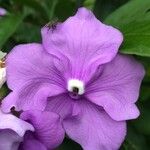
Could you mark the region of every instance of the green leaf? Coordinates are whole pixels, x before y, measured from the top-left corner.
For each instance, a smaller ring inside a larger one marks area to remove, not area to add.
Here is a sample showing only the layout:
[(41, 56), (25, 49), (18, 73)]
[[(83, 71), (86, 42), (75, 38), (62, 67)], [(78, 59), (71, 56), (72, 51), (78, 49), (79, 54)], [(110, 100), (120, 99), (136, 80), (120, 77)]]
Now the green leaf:
[(46, 6), (44, 6), (42, 1), (32, 0), (12, 0), (17, 4), (22, 4), (23, 6), (27, 6), (31, 8), (36, 11), (36, 13), (40, 14), (43, 18), (44, 19), (47, 21), (49, 21), (49, 16), (45, 7)]
[(0, 19), (0, 48), (2, 48), (3, 44), (7, 41), (10, 36), (12, 36), (12, 35), (16, 30), (25, 17), (26, 16), (23, 12), (22, 14), (10, 14), (1, 18)]
[(121, 27), (122, 25), (129, 24), (131, 22), (138, 20), (143, 20), (143, 16), (144, 18), (145, 19), (150, 17), (149, 8), (150, 10), (150, 1), (148, 0), (143, 0), (145, 1), (139, 0), (130, 0), (130, 1), (121, 7), (116, 10), (116, 11), (111, 14), (105, 19), (105, 23), (110, 24), (117, 27)]
[[(141, 106), (140, 105), (140, 110), (141, 114), (139, 118), (137, 120), (133, 121), (133, 124), (139, 132), (146, 135), (150, 135), (150, 108), (149, 110), (150, 105), (147, 103), (148, 104), (144, 103), (146, 104)], [(145, 106), (146, 105), (147, 105), (147, 107)]]
[(96, 0), (94, 8), (94, 12), (96, 15), (98, 19), (103, 20), (112, 12), (122, 5), (128, 1), (129, 0)]
[(76, 1), (72, 0), (62, 0), (58, 1), (58, 2), (55, 8), (55, 12), (54, 12), (57, 18), (61, 21), (63, 21), (74, 14), (76, 11)]
[(85, 0), (83, 4), (83, 6), (89, 9), (93, 10), (94, 9), (94, 5), (96, 0)]
[(150, 56), (150, 12), (149, 14), (150, 6), (150, 1), (148, 0), (143, 0), (145, 1), (139, 0), (132, 0), (126, 4), (118, 9), (113, 13), (106, 18), (105, 23), (110, 24), (116, 27), (122, 31), (124, 36), (124, 41), (122, 46), (120, 50), (123, 53), (130, 54), (134, 54), (142, 56)]
[(82, 150), (81, 146), (73, 141), (67, 138), (65, 138), (63, 142), (57, 149), (58, 150), (69, 150), (73, 148), (73, 150)]
[(142, 56), (150, 56), (150, 20), (141, 20), (139, 21), (135, 21), (125, 25), (121, 25), (123, 26), (119, 28), (123, 33), (124, 37), (124, 41), (122, 46), (120, 50), (122, 53), (129, 54), (134, 54)]
[[(1, 100), (9, 93), (9, 91), (5, 83), (1, 88), (0, 91), (0, 100)], [(0, 102), (1, 102), (1, 101), (0, 101)]]
[[(40, 27), (30, 23), (27, 23), (23, 22), (20, 26), (16, 32), (13, 37), (16, 41), (16, 42), (21, 43), (26, 43), (35, 42), (39, 42), (41, 40), (41, 36), (40, 29), (41, 31)], [(27, 31), (31, 32), (30, 33), (30, 36), (29, 33)]]
[[(149, 57), (144, 57), (136, 56), (136, 58), (141, 64), (142, 62), (143, 67), (144, 65), (145, 71), (145, 76), (143, 81), (143, 85), (149, 87), (150, 89), (150, 67), (149, 63), (150, 65), (150, 61)], [(149, 93), (150, 95), (150, 92), (148, 92)]]
[(144, 84), (141, 88), (140, 101), (142, 102), (149, 101), (150, 99), (150, 95), (149, 90), (150, 92), (150, 86), (144, 86)]
[(56, 6), (57, 6), (58, 0), (44, 0), (46, 1), (42, 4), (45, 6), (47, 13), (49, 17), (49, 20), (51, 20), (55, 18), (55, 14), (54, 14)]
[(137, 132), (136, 131), (133, 127), (129, 126), (128, 125), (128, 129), (126, 139), (121, 148), (121, 150), (148, 150), (148, 146), (146, 142), (146, 138), (142, 135)]

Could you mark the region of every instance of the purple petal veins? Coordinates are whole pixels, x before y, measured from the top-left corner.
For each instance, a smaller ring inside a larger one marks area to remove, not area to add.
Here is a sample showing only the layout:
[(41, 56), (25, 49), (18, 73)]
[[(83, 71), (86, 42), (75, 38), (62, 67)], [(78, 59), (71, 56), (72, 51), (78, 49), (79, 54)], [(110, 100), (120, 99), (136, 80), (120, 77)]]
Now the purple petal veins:
[[(63, 23), (58, 23), (55, 28), (48, 26), (43, 27), (41, 31), (42, 35), (42, 44), (35, 43), (16, 46), (7, 57), (6, 61), (7, 81), (8, 87), (13, 91), (2, 101), (2, 108), (4, 112), (9, 112), (13, 105), (17, 110), (21, 110), (25, 111), (24, 116), (27, 120), (34, 121), (33, 125), (38, 133), (38, 129), (42, 124), (39, 122), (40, 118), (36, 119), (35, 114), (44, 120), (42, 110), (49, 119), (48, 123), (54, 123), (59, 130), (58, 134), (58, 138), (51, 146), (50, 140), (46, 132), (42, 132), (39, 136), (39, 141), (35, 140), (33, 135), (28, 132), (27, 139), (31, 139), (26, 142), (25, 147), (33, 146), (33, 150), (35, 148), (31, 141), (33, 141), (42, 147), (41, 149), (45, 150), (41, 144), (49, 148), (60, 144), (64, 136), (64, 132), (66, 132), (68, 136), (80, 144), (84, 150), (111, 150), (109, 149), (115, 150), (119, 148), (125, 137), (126, 133), (126, 120), (137, 118), (139, 114), (139, 111), (135, 104), (138, 98), (141, 82), (144, 76), (144, 70), (143, 66), (130, 56), (118, 54), (118, 50), (122, 42), (123, 37), (120, 31), (110, 26), (104, 24), (97, 20), (92, 12), (84, 8), (80, 8), (74, 16), (70, 17)], [(60, 118), (49, 118), (50, 114), (52, 112), (57, 114)], [(50, 141), (42, 141), (45, 137)], [(34, 108), (37, 112), (32, 111)], [(48, 127), (44, 123), (44, 127)]]
[(45, 146), (47, 150), (56, 148), (62, 142), (64, 138), (65, 133), (63, 127), (62, 127), (60, 118), (57, 114), (49, 112), (43, 111), (45, 112), (38, 111), (34, 111), (33, 110), (29, 111), (23, 112), (23, 115), (22, 113), (21, 118), (28, 121), (34, 126), (35, 130), (34, 135), (27, 135), (27, 137), (32, 137), (32, 139), (36, 140)]

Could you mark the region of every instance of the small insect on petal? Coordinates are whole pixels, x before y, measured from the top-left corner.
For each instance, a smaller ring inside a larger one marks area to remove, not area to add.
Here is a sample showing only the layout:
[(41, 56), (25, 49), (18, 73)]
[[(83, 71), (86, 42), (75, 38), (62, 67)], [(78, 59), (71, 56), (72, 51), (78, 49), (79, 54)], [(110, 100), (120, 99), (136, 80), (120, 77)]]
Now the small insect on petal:
[(56, 19), (52, 21), (45, 25), (50, 29), (51, 29), (52, 33), (55, 29), (56, 30), (58, 22), (58, 20)]

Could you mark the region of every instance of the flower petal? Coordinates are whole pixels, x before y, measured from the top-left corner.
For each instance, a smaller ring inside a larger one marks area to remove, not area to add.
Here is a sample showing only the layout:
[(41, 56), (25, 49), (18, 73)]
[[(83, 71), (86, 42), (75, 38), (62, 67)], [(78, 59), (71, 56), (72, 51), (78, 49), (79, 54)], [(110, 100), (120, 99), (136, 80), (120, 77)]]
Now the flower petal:
[(13, 131), (8, 129), (3, 129), (5, 130), (0, 130), (0, 150), (18, 150), (18, 148), (21, 141), (22, 143), (23, 137), (20, 137), (17, 133)]
[(17, 133), (20, 137), (23, 137), (26, 131), (29, 130), (34, 131), (34, 129), (32, 125), (22, 120), (11, 114), (6, 114), (1, 111), (0, 112), (0, 127), (1, 131), (3, 129), (8, 129), (12, 130)]
[(100, 106), (102, 106), (105, 110), (113, 119), (118, 121), (122, 120), (126, 120), (136, 118), (139, 116), (139, 112), (135, 104), (134, 104), (137, 100), (139, 95), (139, 91), (141, 82), (144, 76), (144, 70), (143, 66), (134, 60), (134, 58), (128, 56), (122, 55), (117, 55), (113, 61), (102, 66), (103, 67), (103, 71), (98, 75), (97, 74), (97, 79), (96, 79), (88, 85), (86, 96), (89, 100)]
[(23, 140), (23, 137), (26, 131), (34, 131), (34, 129), (32, 125), (16, 117), (11, 114), (4, 114), (0, 109), (0, 149), (3, 150), (18, 150), (19, 143)]
[(77, 115), (79, 111), (74, 102), (68, 95), (69, 94), (61, 94), (63, 95), (59, 95), (54, 97), (50, 97), (46, 107), (45, 109), (46, 111), (50, 111), (56, 113), (60, 115), (61, 119), (66, 119), (68, 117)]
[(33, 133), (28, 132), (30, 133), (26, 133), (24, 139), (23, 143), (20, 145), (19, 150), (47, 150), (47, 149), (40, 141), (36, 140), (32, 134)]
[(78, 104), (81, 110), (81, 112), (78, 116), (66, 119), (63, 123), (66, 132), (69, 137), (81, 145), (84, 150), (114, 150), (119, 149), (119, 148), (125, 137), (126, 133), (126, 123), (123, 121), (118, 122), (113, 120), (106, 114), (104, 110), (94, 104), (90, 103), (86, 101), (82, 100)]
[(59, 88), (59, 87), (52, 84), (52, 85), (39, 86), (38, 88), (33, 82), (31, 86), (27, 86), (24, 88), (27, 88), (23, 90), (23, 88), (20, 89), (10, 93), (7, 97), (6, 96), (2, 102), (2, 106), (1, 106), (3, 111), (6, 112), (10, 112), (11, 108), (14, 107), (17, 111), (24, 110), (30, 110), (34, 108), (35, 109), (40, 110), (44, 110), (44, 109), (46, 106), (47, 102), (47, 98), (52, 95), (54, 94), (55, 95), (59, 94), (59, 92), (63, 92), (63, 89)]
[(61, 121), (58, 115), (54, 113), (46, 111), (42, 112), (43, 111), (35, 111), (30, 110), (32, 111), (26, 111), (21, 114), (21, 118), (30, 122), (34, 126), (35, 130), (35, 135), (37, 139), (38, 140), (45, 145), (48, 149), (52, 149), (57, 147), (63, 141), (64, 137), (64, 129), (62, 127)]
[(105, 25), (95, 18), (94, 14), (89, 10), (85, 8), (79, 8), (76, 14), (68, 19), (62, 24), (57, 24), (55, 28), (46, 26), (42, 29), (42, 35), (43, 45), (46, 50), (51, 54), (55, 56), (60, 60), (60, 64), (63, 66), (62, 69), (67, 77), (80, 79), (85, 81), (89, 80), (89, 78), (95, 71), (98, 65), (103, 64), (112, 60), (118, 51), (118, 49), (123, 39), (122, 34), (116, 29), (110, 26)]
[[(3, 101), (3, 111), (8, 112), (12, 106), (16, 106), (19, 110), (24, 109), (22, 110), (27, 110), (32, 108), (35, 107), (35, 109), (40, 109), (38, 110), (44, 109), (47, 98), (47, 97), (59, 94), (60, 93), (64, 92), (64, 81), (62, 77), (57, 70), (53, 64), (52, 57), (47, 53), (43, 51), (42, 45), (33, 43), (35, 44), (27, 44), (16, 46), (9, 54), (6, 60), (6, 64), (7, 68), (6, 67), (7, 77), (7, 83), (9, 88), (14, 91), (14, 92)], [(8, 100), (11, 98), (13, 100)]]

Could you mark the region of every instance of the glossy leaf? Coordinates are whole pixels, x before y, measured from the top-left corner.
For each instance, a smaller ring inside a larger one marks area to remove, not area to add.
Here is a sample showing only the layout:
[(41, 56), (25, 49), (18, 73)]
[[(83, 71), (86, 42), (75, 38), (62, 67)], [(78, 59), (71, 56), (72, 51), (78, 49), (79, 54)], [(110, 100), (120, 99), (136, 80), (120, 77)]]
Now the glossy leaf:
[(137, 20), (143, 20), (143, 16), (144, 18), (145, 19), (150, 17), (149, 8), (150, 10), (150, 1), (148, 0), (143, 0), (145, 1), (139, 0), (130, 0), (130, 1), (121, 7), (116, 10), (116, 11), (111, 14), (105, 19), (105, 23), (110, 24), (117, 27), (121, 27), (121, 26)]
[(124, 36), (124, 42), (120, 50), (123, 53), (130, 54), (134, 54), (142, 56), (150, 56), (150, 11), (149, 13), (150, 5), (150, 1), (148, 0), (140, 1), (142, 0), (132, 0), (123, 6), (118, 9), (113, 13), (106, 18), (105, 23), (110, 24), (118, 28), (123, 32)]
[(135, 21), (125, 25), (122, 25), (122, 27), (120, 27), (120, 29), (123, 33), (124, 37), (124, 42), (120, 50), (121, 50), (122, 53), (129, 54), (134, 54), (142, 56), (150, 56), (150, 20), (142, 20), (138, 21)]

